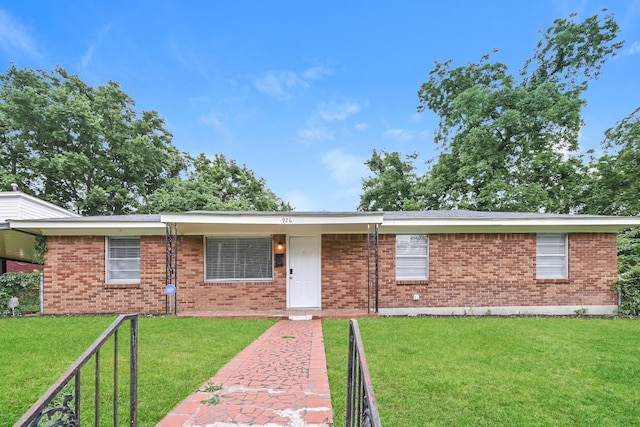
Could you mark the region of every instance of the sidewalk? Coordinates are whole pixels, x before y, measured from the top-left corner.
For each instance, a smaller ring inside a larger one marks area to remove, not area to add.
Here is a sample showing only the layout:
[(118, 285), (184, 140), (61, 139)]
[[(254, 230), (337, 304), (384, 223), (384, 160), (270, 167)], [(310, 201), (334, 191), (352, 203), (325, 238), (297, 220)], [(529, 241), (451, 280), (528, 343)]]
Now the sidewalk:
[[(169, 413), (156, 427), (246, 427), (250, 426), (327, 427), (332, 424), (332, 414), (321, 320), (280, 320), (240, 353), (202, 386)], [(219, 403), (213, 405), (201, 402), (215, 396), (219, 397)], [(219, 391), (209, 392), (203, 391), (209, 386), (223, 386)]]

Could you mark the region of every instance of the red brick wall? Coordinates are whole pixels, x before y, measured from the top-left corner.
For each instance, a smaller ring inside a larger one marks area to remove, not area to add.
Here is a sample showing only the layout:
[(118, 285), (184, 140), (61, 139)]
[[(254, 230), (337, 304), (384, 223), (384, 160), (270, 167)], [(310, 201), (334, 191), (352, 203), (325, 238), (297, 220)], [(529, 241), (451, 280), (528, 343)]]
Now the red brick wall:
[[(367, 235), (322, 235), (322, 262), (322, 307), (326, 309), (340, 309), (367, 308)], [(370, 301), (373, 301), (373, 289), (369, 293)], [(375, 266), (371, 264), (372, 281)]]
[[(616, 234), (571, 234), (569, 238), (569, 278), (565, 280), (535, 280), (535, 234), (430, 234), (429, 281), (395, 282), (395, 235), (379, 235), (379, 308), (460, 307), (534, 305), (614, 305), (617, 298), (611, 287), (617, 276)], [(45, 314), (134, 312), (145, 313), (163, 313), (165, 309), (165, 236), (141, 237), (141, 281), (139, 285), (105, 285), (105, 237), (48, 237), (44, 268), (45, 282)], [(274, 267), (274, 280), (270, 282), (250, 283), (208, 283), (204, 281), (204, 244), (202, 236), (181, 236), (179, 240), (178, 273), (178, 310), (201, 310), (205, 311), (286, 309), (286, 267)], [(322, 307), (326, 309), (367, 308), (367, 235), (322, 235)], [(284, 236), (274, 236), (274, 242), (284, 241)], [(374, 294), (372, 288), (369, 294), (372, 308)], [(420, 294), (420, 301), (413, 301), (413, 294)]]
[[(165, 313), (165, 300), (164, 290), (166, 275), (165, 236), (141, 237), (141, 279), (138, 285), (105, 285), (105, 237), (95, 237), (47, 237), (48, 250), (45, 256), (45, 314), (90, 313)], [(204, 281), (204, 245), (202, 236), (181, 236), (179, 240), (177, 300), (179, 310), (233, 310), (284, 309), (286, 305), (286, 266), (274, 268), (274, 282), (222, 283), (208, 283)], [(275, 236), (274, 241), (284, 241), (284, 236)]]
[(44, 276), (44, 314), (90, 313), (160, 313), (165, 311), (164, 287), (165, 283), (165, 236), (141, 236), (141, 279), (139, 284), (131, 285), (110, 285), (105, 283), (105, 236), (49, 236), (47, 240), (48, 250), (45, 255)]
[[(616, 235), (612, 233), (570, 234), (569, 239), (569, 277), (565, 280), (536, 280), (536, 234), (430, 234), (429, 251), (429, 281), (395, 282), (395, 235), (381, 236), (380, 283), (380, 308), (509, 306), (605, 305), (616, 305), (616, 294), (611, 290), (617, 274)], [(421, 298), (417, 301), (412, 300), (415, 293)]]
[[(179, 297), (179, 310), (200, 310), (209, 311), (232, 310), (251, 310), (286, 309), (286, 266), (273, 268), (274, 278), (272, 282), (230, 282), (226, 283), (214, 282), (204, 282), (204, 242), (202, 236), (188, 236), (180, 238), (178, 269)], [(273, 242), (284, 241), (284, 236), (274, 236)]]

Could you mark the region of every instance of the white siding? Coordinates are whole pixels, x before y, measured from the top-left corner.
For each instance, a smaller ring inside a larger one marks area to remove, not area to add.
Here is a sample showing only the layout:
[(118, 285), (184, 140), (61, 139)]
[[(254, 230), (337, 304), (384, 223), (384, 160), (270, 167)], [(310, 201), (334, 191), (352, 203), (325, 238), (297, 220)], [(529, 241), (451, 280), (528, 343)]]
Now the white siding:
[(12, 219), (40, 219), (49, 218), (74, 217), (78, 215), (52, 204), (19, 192), (0, 192), (0, 223)]

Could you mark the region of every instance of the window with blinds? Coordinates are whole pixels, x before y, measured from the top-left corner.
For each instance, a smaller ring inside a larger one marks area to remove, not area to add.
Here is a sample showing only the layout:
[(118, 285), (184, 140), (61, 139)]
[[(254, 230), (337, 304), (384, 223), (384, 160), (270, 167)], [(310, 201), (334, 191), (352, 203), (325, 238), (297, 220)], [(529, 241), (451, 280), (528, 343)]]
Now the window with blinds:
[(106, 282), (112, 284), (140, 283), (140, 238), (128, 237), (107, 237), (107, 260)]
[(424, 280), (428, 279), (428, 259), (429, 255), (428, 251), (429, 241), (428, 235), (396, 235), (396, 280)]
[(567, 264), (568, 259), (567, 254), (567, 235), (563, 234), (538, 234), (536, 248), (536, 278), (541, 279), (564, 279), (568, 277), (568, 271)]
[(255, 237), (251, 238), (239, 237), (208, 237), (205, 241), (205, 281), (271, 281), (273, 277), (272, 268), (273, 270), (272, 253), (273, 245), (271, 237)]

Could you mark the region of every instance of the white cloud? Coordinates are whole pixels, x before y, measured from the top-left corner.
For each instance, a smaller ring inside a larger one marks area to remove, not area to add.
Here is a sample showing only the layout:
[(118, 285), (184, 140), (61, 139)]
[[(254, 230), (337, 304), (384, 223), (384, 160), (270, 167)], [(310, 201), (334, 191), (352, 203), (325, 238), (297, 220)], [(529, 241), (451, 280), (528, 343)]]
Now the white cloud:
[(409, 140), (413, 139), (417, 134), (413, 131), (408, 130), (404, 129), (396, 128), (395, 129), (391, 129), (384, 132), (383, 135), (384, 137), (389, 138), (400, 140)]
[(330, 68), (322, 66), (317, 66), (308, 69), (302, 72), (302, 78), (309, 80), (318, 80), (326, 76), (330, 76), (334, 75), (334, 70)]
[(96, 41), (90, 44), (85, 53), (81, 57), (80, 61), (83, 68), (86, 68), (91, 62), (93, 58), (97, 45), (99, 45), (109, 32), (111, 28), (111, 24), (107, 24), (101, 28), (101, 29), (98, 33)]
[(323, 154), (321, 158), (322, 164), (329, 169), (331, 178), (335, 181), (342, 185), (351, 187), (354, 185), (359, 188), (360, 186), (362, 177), (366, 174), (367, 170), (363, 160), (354, 155), (346, 153), (342, 148), (337, 148)]
[(346, 153), (343, 149), (339, 148), (324, 153), (321, 158), (322, 163), (329, 171), (330, 178), (337, 183), (331, 194), (331, 198), (335, 200), (348, 200), (353, 202), (353, 207), (348, 210), (354, 209), (357, 204), (357, 197), (361, 191), (362, 178), (367, 175), (367, 169), (363, 160), (354, 155)]
[(218, 115), (215, 111), (211, 111), (206, 115), (200, 117), (199, 119), (200, 123), (216, 128), (224, 128), (224, 126), (220, 119), (219, 119)]
[(174, 57), (179, 63), (187, 69), (198, 74), (203, 77), (207, 77), (208, 75), (207, 67), (203, 62), (200, 56), (189, 47), (186, 48), (176, 40), (171, 40), (170, 47)]
[(314, 125), (309, 125), (308, 127), (298, 130), (297, 135), (303, 140), (308, 143), (329, 140), (333, 139), (334, 135), (333, 132), (328, 129), (324, 126)]
[(23, 26), (4, 11), (0, 9), (0, 48), (11, 54), (19, 53), (35, 59), (41, 59), (43, 55), (39, 50), (34, 39)]
[(294, 209), (296, 211), (313, 211), (314, 199), (303, 192), (295, 190), (288, 193), (284, 198)]
[(640, 42), (636, 41), (624, 52), (624, 55), (640, 55)]
[(369, 128), (369, 124), (365, 123), (356, 123), (354, 127), (355, 127), (356, 130), (360, 131), (364, 131), (368, 129)]
[(296, 91), (309, 89), (311, 81), (318, 80), (327, 75), (332, 75), (334, 70), (324, 67), (313, 67), (299, 73), (291, 71), (268, 71), (265, 75), (254, 80), (254, 87), (259, 91), (280, 100), (285, 100), (291, 97)]
[(95, 49), (95, 44), (90, 44), (86, 52), (81, 56), (81, 61), (80, 59), (81, 65), (84, 69), (85, 68), (89, 65), (93, 57)]
[(289, 71), (282, 71), (278, 72), (274, 71), (269, 71), (266, 75), (255, 80), (254, 85), (257, 90), (278, 99), (288, 99), (291, 95), (291, 91), (298, 88), (307, 88), (309, 84), (297, 74)]
[(319, 104), (315, 115), (319, 118), (326, 121), (341, 121), (358, 112), (361, 110), (361, 106), (357, 103), (353, 101), (345, 101), (338, 103), (337, 102), (323, 103)]
[(433, 134), (431, 130), (425, 130), (418, 132), (417, 136), (420, 138), (432, 138), (433, 136)]
[(191, 103), (197, 104), (200, 103), (206, 103), (204, 104), (211, 102), (211, 100), (209, 96), (207, 95), (202, 95), (198, 96), (188, 97), (187, 100)]
[(314, 142), (333, 139), (335, 133), (327, 128), (327, 123), (338, 121), (342, 121), (354, 114), (358, 113), (362, 108), (359, 102), (349, 100), (340, 102), (335, 101), (318, 104), (315, 110), (307, 120), (305, 127), (297, 132), (298, 137), (302, 139), (304, 144), (310, 144)]
[(420, 113), (419, 113), (415, 112), (417, 113), (412, 114), (409, 119), (412, 122), (418, 122), (422, 121), (423, 117), (424, 116)]

